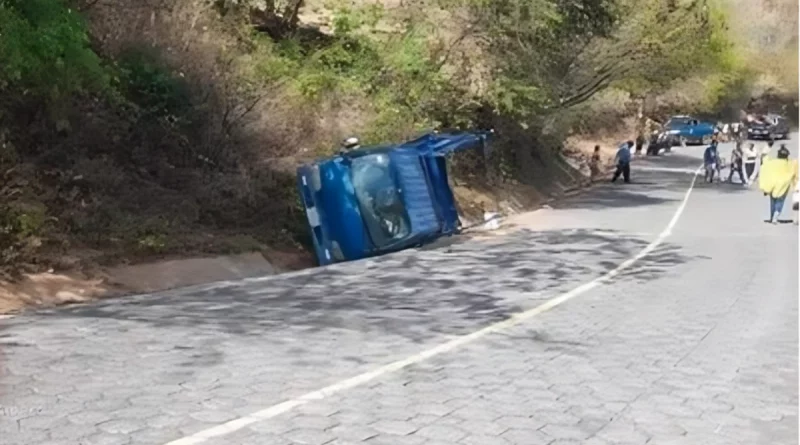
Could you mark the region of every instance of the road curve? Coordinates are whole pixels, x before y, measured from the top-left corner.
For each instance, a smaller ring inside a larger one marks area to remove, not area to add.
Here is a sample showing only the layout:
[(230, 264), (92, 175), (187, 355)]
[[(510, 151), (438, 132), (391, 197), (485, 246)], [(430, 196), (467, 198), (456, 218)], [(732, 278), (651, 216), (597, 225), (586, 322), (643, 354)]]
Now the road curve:
[[(793, 224), (766, 225), (767, 203), (759, 192), (734, 185), (693, 183), (703, 148), (685, 148), (662, 158), (636, 160), (632, 184), (607, 184), (543, 210), (515, 218), (518, 229), (504, 235), (278, 277), (223, 283), (33, 313), (0, 321), (0, 444), (5, 445), (81, 444), (336, 445), (363, 443), (372, 445), (635, 444), (798, 444), (798, 231)], [(788, 147), (797, 154), (795, 134)]]

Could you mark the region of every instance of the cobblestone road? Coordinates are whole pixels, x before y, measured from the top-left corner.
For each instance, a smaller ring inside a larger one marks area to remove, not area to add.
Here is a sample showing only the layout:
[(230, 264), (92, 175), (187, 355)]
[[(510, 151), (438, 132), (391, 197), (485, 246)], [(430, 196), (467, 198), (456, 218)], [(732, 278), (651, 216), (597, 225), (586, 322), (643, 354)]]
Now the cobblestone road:
[[(426, 350), (529, 309), (607, 273), (651, 243), (674, 216), (693, 177), (684, 170), (697, 168), (700, 148), (690, 148), (672, 156), (636, 163), (633, 185), (604, 186), (549, 209), (516, 218), (519, 228), (505, 235), (280, 277), (200, 287), (31, 314), (0, 321), (0, 445), (138, 444), (161, 445), (194, 434)], [(522, 323), (482, 337), (463, 346), (278, 415), (202, 441), (209, 445), (340, 445), (362, 443), (374, 445), (635, 444), (797, 444), (798, 362), (798, 242), (796, 225), (764, 225), (768, 205), (760, 194), (730, 185), (697, 185), (670, 237), (610, 282)]]

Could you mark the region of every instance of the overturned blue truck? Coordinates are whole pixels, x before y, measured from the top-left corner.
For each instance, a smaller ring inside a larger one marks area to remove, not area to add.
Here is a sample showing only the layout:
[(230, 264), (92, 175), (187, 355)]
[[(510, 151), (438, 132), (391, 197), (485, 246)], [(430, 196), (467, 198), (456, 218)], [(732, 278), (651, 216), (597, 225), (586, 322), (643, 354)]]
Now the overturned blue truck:
[(457, 233), (461, 227), (453, 193), (448, 182), (446, 155), (467, 149), (480, 149), (486, 155), (489, 132), (446, 133), (430, 133), (416, 139), (399, 144), (358, 149), (300, 166), (297, 171), (297, 185), (307, 217), (316, 256), (320, 265), (368, 258), (429, 243), (440, 237)]

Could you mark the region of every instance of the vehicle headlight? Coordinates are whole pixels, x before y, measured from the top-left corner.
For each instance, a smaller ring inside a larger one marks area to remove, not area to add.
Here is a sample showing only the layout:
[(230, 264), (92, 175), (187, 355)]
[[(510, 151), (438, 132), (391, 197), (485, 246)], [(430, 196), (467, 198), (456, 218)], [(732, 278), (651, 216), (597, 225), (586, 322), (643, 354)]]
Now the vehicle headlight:
[(670, 130), (666, 133), (673, 135), (679, 134), (680, 132), (680, 130)]

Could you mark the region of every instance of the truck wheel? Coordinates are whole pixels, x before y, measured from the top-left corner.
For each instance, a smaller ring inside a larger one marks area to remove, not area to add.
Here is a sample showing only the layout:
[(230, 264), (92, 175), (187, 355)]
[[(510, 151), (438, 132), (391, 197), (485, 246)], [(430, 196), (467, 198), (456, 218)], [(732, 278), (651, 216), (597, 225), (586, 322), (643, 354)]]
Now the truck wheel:
[(701, 144), (706, 145), (710, 145), (712, 141), (712, 137), (709, 135), (705, 135), (707, 136), (703, 136), (701, 140)]

